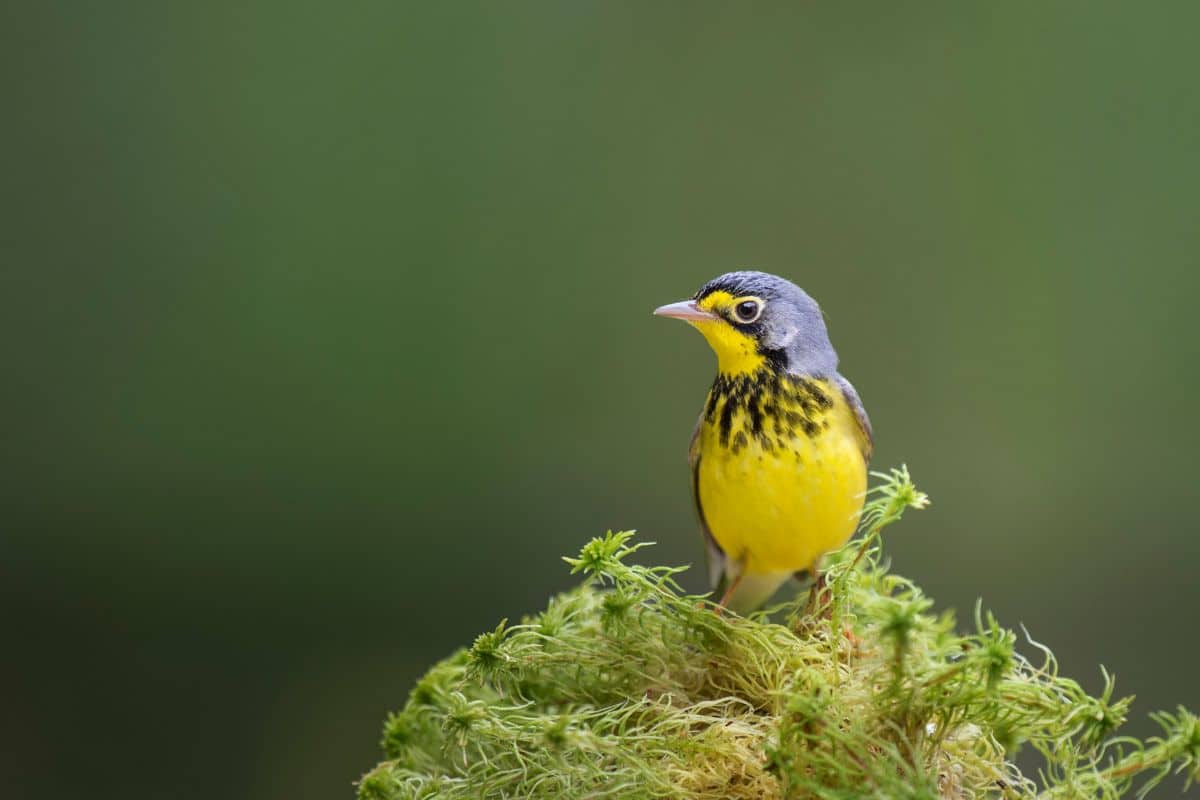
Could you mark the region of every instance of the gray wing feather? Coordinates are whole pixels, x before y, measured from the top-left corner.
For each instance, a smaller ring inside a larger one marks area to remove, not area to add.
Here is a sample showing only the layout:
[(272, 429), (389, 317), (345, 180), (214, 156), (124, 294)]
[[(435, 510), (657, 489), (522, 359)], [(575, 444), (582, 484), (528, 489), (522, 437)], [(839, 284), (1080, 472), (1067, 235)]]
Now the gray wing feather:
[(715, 590), (723, 582), (726, 570), (726, 557), (709, 530), (701, 503), (699, 489), (699, 467), (701, 456), (699, 449), (699, 435), (703, 419), (702, 414), (696, 424), (689, 447), (689, 464), (692, 478), (691, 482), (694, 504), (705, 541), (708, 573), (710, 584)]
[(857, 392), (851, 383), (844, 376), (836, 375), (836, 381), (850, 407), (854, 412), (862, 437), (861, 445), (864, 458), (869, 461), (873, 452), (873, 430), (865, 408)]

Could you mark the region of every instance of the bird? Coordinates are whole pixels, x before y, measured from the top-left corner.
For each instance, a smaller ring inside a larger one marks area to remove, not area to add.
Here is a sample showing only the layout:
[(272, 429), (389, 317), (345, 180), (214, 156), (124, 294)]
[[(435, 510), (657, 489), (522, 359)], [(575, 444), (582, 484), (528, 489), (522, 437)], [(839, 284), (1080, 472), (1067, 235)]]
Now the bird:
[(874, 441), (871, 423), (856, 389), (838, 370), (838, 357), (830, 341), (822, 311), (812, 297), (791, 281), (765, 272), (738, 269), (706, 282), (691, 299), (661, 306), (653, 314), (687, 322), (703, 335), (717, 356), (717, 374), (695, 427), (689, 450), (692, 495), (706, 544), (709, 578), (721, 606), (742, 615), (762, 607), (791, 576), (812, 578), (816, 594), (821, 556), (845, 543), (856, 529), (866, 496), (867, 474)]

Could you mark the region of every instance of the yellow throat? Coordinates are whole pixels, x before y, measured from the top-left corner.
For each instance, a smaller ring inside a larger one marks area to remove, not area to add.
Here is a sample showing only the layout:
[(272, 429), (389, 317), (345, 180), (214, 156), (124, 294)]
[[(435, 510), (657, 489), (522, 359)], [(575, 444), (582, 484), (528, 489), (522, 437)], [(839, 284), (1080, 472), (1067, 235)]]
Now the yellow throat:
[[(718, 357), (718, 371), (729, 376), (753, 373), (764, 367), (765, 359), (758, 351), (756, 341), (750, 336), (738, 330), (722, 319), (717, 318), (710, 320), (686, 320), (703, 335)], [(717, 313), (733, 305), (737, 299), (727, 292), (719, 291), (710, 294), (697, 304), (702, 311)]]

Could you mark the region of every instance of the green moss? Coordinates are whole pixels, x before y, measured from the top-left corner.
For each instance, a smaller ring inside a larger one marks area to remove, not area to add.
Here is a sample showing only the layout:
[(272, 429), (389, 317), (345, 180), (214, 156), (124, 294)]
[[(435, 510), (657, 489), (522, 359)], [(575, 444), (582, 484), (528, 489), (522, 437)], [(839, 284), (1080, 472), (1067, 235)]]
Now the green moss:
[[(1173, 770), (1200, 778), (1200, 721), (1186, 709), (1153, 715), (1164, 734), (1144, 742), (1114, 735), (1128, 713), (1129, 699), (1115, 699), (1110, 675), (1099, 698), (1088, 696), (1075, 681), (1059, 676), (1052, 652), (1025, 637), (1034, 659), (1017, 652), (1018, 637), (977, 608), (970, 633), (959, 633), (953, 614), (932, 614), (932, 603), (913, 582), (888, 572), (880, 553), (880, 532), (909, 509), (927, 504), (903, 469), (884, 476), (864, 512), (864, 536), (828, 558), (828, 592), (810, 609), (806, 597), (746, 619), (717, 612), (706, 597), (684, 595), (674, 579), (680, 568), (648, 567), (625, 563), (644, 543), (632, 543), (632, 533), (612, 533), (589, 542), (569, 565), (587, 577), (582, 585), (551, 600), (546, 610), (509, 627), (506, 621), (431, 670), (416, 686), (404, 708), (387, 719), (382, 745), (386, 758), (358, 784), (361, 800), (413, 798), (831, 798), (1118, 797), (1136, 786), (1142, 794)], [(1012, 757), (1022, 745), (1035, 749), (1044, 760), (1037, 783), (1017, 770)]]

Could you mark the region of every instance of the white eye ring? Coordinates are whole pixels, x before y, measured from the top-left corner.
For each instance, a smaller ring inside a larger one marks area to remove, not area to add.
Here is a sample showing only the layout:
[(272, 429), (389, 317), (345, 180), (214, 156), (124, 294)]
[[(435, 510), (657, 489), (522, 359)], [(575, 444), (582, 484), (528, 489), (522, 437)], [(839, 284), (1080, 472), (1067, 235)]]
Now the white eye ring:
[(760, 298), (751, 296), (740, 298), (732, 304), (732, 314), (736, 321), (743, 324), (750, 324), (756, 321), (760, 318), (765, 306), (765, 302)]

